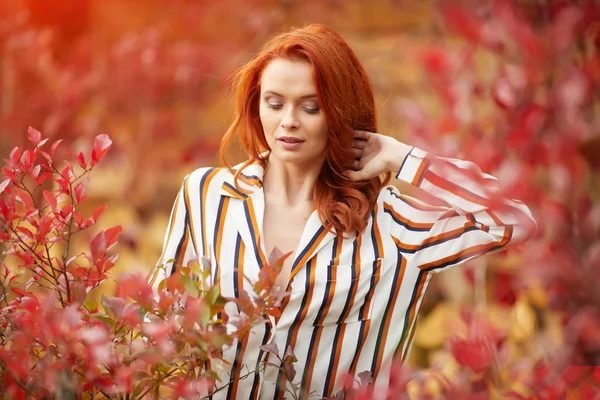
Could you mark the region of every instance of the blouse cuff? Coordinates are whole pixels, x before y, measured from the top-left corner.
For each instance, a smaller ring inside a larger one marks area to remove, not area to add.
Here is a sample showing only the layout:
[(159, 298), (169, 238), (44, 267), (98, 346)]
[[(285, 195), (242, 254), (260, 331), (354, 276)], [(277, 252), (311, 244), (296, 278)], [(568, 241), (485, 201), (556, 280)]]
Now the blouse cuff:
[(413, 147), (412, 147), (403, 162), (396, 176), (397, 180), (398, 179), (416, 186), (420, 186), (430, 163), (429, 159), (429, 155), (426, 151)]

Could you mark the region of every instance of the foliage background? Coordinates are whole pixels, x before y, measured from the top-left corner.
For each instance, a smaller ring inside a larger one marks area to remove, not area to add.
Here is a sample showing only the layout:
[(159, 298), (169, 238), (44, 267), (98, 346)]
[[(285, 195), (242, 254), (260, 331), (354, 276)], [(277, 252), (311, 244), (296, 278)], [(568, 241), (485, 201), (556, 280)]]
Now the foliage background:
[[(482, 160), (481, 147), (474, 146), (458, 151), (469, 140), (469, 132), (460, 129), (461, 118), (448, 120), (447, 107), (432, 79), (432, 48), (458, 54), (457, 61), (468, 60), (470, 73), (483, 83), (492, 82), (506, 62), (506, 56), (478, 47), (466, 55), (461, 52), (469, 42), (451, 31), (441, 16), (441, 2), (409, 0), (303, 0), (229, 0), (224, 2), (180, 0), (64, 0), (58, 1), (4, 0), (0, 8), (0, 156), (5, 159), (14, 146), (26, 143), (28, 126), (36, 127), (52, 140), (59, 138), (78, 149), (99, 133), (108, 133), (114, 142), (112, 151), (94, 172), (86, 205), (89, 211), (105, 203), (110, 207), (97, 228), (121, 225), (125, 228), (116, 251), (121, 254), (113, 273), (147, 271), (158, 259), (172, 202), (184, 175), (198, 167), (217, 164), (216, 151), (230, 120), (232, 108), (226, 90), (228, 77), (273, 33), (312, 22), (326, 23), (346, 37), (369, 72), (375, 90), (380, 131), (435, 153)], [(553, 297), (544, 279), (539, 273), (541, 260), (526, 255), (541, 249), (537, 240), (520, 251), (489, 257), (435, 276), (423, 304), (409, 364), (424, 367), (436, 364), (450, 374), (456, 366), (444, 344), (463, 307), (480, 311), (507, 334), (513, 355), (543, 354), (543, 345), (564, 342), (564, 321), (555, 300), (569, 304), (572, 291), (563, 291), (563, 297)], [(585, 100), (591, 129), (581, 141), (571, 142), (582, 154), (572, 186), (564, 185), (573, 171), (544, 170), (556, 179), (544, 177), (544, 171), (523, 178), (530, 184), (554, 194), (574, 190), (585, 193), (592, 225), (587, 245), (598, 243), (600, 220), (598, 164), (598, 69)], [(537, 220), (556, 219), (553, 212), (569, 214), (564, 226), (543, 224), (541, 235), (549, 243), (548, 235), (573, 234), (578, 218), (571, 203), (558, 211), (538, 198), (530, 204)], [(499, 100), (482, 99), (469, 110), (484, 128), (495, 129), (501, 124)], [(519, 1), (521, 7), (550, 12), (568, 1)], [(436, 134), (420, 137), (414, 121), (427, 114)], [(565, 54), (565, 63), (576, 62), (586, 48)], [(112, 290), (110, 281), (97, 290), (96, 296)], [(523, 162), (528, 153), (513, 152), (510, 156)], [(564, 268), (578, 268), (577, 262), (564, 262)], [(232, 153), (232, 161), (242, 160), (241, 154)], [(597, 48), (599, 40), (594, 41), (583, 45)], [(600, 30), (595, 22), (593, 36)], [(591, 332), (600, 332), (594, 323)]]

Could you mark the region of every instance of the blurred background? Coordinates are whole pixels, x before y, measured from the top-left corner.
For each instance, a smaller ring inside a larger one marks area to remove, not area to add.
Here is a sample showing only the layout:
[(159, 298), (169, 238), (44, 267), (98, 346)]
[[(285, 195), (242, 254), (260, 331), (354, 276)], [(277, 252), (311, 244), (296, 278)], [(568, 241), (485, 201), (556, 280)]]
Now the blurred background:
[[(437, 154), (471, 159), (504, 182), (507, 190), (530, 205), (540, 225), (536, 237), (525, 246), (453, 269), (433, 278), (414, 333), (415, 344), (409, 364), (422, 367), (436, 365), (450, 374), (458, 366), (445, 342), (457, 322), (467, 320), (466, 313), (479, 312), (499, 330), (509, 349), (503, 361), (544, 356), (544, 347), (567, 348), (584, 364), (598, 363), (600, 320), (598, 292), (594, 287), (600, 279), (600, 180), (597, 173), (600, 162), (599, 116), (599, 6), (597, 1), (542, 1), (304, 0), (167, 0), (3, 0), (0, 6), (0, 158), (6, 158), (14, 146), (26, 143), (28, 125), (36, 128), (52, 140), (60, 138), (75, 152), (89, 152), (95, 135), (106, 132), (115, 143), (106, 158), (92, 173), (86, 207), (109, 206), (98, 228), (121, 225), (125, 228), (117, 251), (121, 254), (112, 276), (124, 271), (149, 271), (158, 258), (172, 204), (183, 177), (195, 168), (219, 164), (216, 157), (220, 139), (231, 121), (232, 107), (226, 83), (234, 70), (250, 58), (271, 34), (313, 22), (325, 23), (346, 37), (369, 73), (376, 95), (379, 131)], [(231, 153), (231, 162), (241, 161), (244, 155)], [(570, 322), (585, 310), (576, 324)], [(101, 290), (111, 291), (110, 283)]]

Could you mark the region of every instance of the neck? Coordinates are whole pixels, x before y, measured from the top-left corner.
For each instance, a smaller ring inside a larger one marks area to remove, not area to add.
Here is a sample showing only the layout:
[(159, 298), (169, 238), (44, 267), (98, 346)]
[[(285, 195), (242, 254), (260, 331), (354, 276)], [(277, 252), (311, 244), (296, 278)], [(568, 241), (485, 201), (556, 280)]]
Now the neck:
[(280, 203), (287, 206), (295, 206), (314, 202), (313, 192), (322, 166), (322, 162), (311, 165), (303, 165), (283, 162), (275, 158), (270, 157), (266, 165), (263, 180), (263, 186), (265, 194)]

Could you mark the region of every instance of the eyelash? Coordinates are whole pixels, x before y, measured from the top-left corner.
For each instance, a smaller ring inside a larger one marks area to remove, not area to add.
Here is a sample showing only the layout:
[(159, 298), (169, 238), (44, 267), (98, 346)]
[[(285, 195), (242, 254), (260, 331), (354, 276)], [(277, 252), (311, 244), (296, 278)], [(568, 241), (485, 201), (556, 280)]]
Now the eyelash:
[[(315, 114), (319, 113), (320, 109), (318, 108), (313, 109), (304, 107), (303, 108), (307, 113), (311, 114)], [(268, 103), (268, 107), (272, 109), (278, 110), (282, 108), (283, 106), (284, 105), (276, 104), (272, 104)]]

